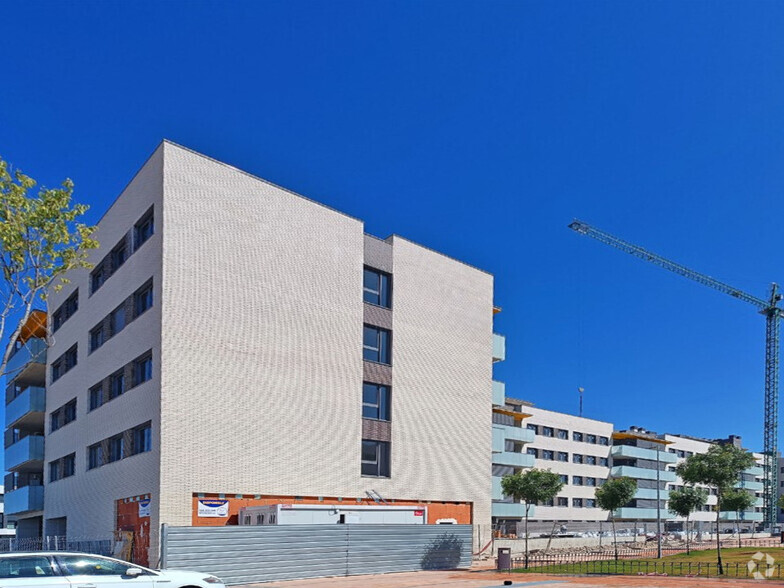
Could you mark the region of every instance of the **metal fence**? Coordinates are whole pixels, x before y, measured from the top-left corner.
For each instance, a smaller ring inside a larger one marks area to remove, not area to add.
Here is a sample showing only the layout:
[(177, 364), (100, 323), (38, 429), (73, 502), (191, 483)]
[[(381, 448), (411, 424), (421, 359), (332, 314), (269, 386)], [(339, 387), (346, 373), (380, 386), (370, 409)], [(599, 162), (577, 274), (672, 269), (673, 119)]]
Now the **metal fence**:
[(280, 580), (424, 570), (468, 568), (471, 564), (472, 529), (471, 525), (296, 525), (274, 526), (176, 527), (164, 525), (161, 534), (161, 566), (170, 569), (187, 569), (216, 575), (229, 585)]
[(110, 538), (102, 539), (58, 536), (20, 538), (14, 537), (0, 537), (0, 553), (11, 552), (67, 551), (89, 553), (108, 556), (112, 555), (114, 540)]
[(723, 568), (723, 574), (719, 574), (717, 563), (699, 562), (667, 562), (621, 560), (619, 561), (588, 561), (560, 563), (544, 570), (540, 567), (530, 567), (526, 570), (517, 570), (521, 572), (545, 572), (555, 574), (584, 575), (590, 574), (603, 575), (677, 576), (690, 577), (717, 577), (763, 579), (782, 579), (782, 564), (768, 564), (764, 562), (738, 563), (724, 563)]

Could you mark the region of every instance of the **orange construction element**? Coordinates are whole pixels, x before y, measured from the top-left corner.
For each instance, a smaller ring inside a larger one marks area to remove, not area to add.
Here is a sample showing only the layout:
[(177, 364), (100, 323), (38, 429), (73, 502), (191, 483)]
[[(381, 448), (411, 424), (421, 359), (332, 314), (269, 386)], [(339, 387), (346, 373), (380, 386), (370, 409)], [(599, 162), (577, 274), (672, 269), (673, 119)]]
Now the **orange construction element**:
[(40, 310), (33, 310), (27, 320), (22, 326), (18, 339), (21, 343), (25, 343), (29, 339), (34, 337), (39, 338), (45, 338), (47, 333), (47, 312)]
[(133, 533), (131, 562), (144, 566), (148, 566), (148, 558), (150, 543), (150, 519), (148, 507), (150, 494), (116, 500), (116, 531), (120, 532), (124, 531)]
[[(372, 505), (376, 504), (371, 498), (365, 498), (358, 502), (356, 497), (340, 499), (336, 497), (318, 497), (264, 496), (256, 499), (254, 495), (243, 495), (239, 498), (232, 494), (221, 495), (212, 493), (207, 493), (199, 495), (194, 494), (192, 500), (192, 526), (220, 526), (237, 525), (239, 509), (243, 507), (258, 506), (278, 504), (292, 504), (363, 505)], [(472, 502), (455, 502), (400, 500), (385, 499), (388, 504), (398, 506), (420, 506), (427, 509), (427, 524), (435, 524), (438, 519), (455, 519), (458, 524), (472, 524)], [(197, 517), (199, 499), (220, 500), (229, 500), (229, 517)]]

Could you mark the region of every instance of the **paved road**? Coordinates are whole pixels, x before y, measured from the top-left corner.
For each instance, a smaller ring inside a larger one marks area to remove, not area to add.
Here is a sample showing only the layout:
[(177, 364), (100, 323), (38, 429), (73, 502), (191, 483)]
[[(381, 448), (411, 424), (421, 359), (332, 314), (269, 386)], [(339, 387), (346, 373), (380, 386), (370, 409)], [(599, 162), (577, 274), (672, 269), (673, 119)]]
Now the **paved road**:
[(669, 587), (680, 588), (729, 588), (737, 586), (784, 586), (784, 582), (768, 580), (763, 582), (754, 580), (659, 577), (614, 576), (610, 577), (574, 577), (534, 575), (506, 574), (490, 572), (450, 572), (432, 571), (315, 579), (247, 585), (243, 588), (413, 588), (435, 587), (478, 588), (504, 588), (504, 580), (512, 580), (512, 588), (575, 588), (636, 587), (659, 588)]

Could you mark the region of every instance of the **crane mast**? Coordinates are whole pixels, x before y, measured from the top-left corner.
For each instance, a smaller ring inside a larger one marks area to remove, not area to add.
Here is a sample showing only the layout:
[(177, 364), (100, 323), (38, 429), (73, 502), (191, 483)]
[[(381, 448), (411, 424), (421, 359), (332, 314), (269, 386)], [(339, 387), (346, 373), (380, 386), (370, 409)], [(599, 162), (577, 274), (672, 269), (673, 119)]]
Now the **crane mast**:
[(777, 304), (784, 298), (779, 292), (776, 283), (772, 284), (769, 299), (765, 300), (749, 294), (711, 277), (695, 271), (589, 225), (576, 219), (568, 226), (573, 230), (646, 261), (755, 306), (766, 318), (764, 425), (764, 521), (771, 530), (775, 526), (777, 517), (778, 465), (778, 391), (779, 369), (779, 324), (784, 312)]

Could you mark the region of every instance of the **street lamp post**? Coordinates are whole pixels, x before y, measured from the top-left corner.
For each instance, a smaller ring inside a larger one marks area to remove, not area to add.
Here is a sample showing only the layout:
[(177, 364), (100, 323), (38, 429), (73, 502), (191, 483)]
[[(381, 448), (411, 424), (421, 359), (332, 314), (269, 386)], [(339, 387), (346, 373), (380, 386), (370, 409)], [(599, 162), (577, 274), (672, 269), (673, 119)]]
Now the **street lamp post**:
[(660, 448), (658, 443), (656, 443), (656, 494), (657, 498), (656, 503), (656, 518), (657, 540), (657, 558), (662, 558), (661, 516), (661, 499), (660, 476)]

